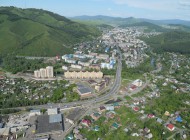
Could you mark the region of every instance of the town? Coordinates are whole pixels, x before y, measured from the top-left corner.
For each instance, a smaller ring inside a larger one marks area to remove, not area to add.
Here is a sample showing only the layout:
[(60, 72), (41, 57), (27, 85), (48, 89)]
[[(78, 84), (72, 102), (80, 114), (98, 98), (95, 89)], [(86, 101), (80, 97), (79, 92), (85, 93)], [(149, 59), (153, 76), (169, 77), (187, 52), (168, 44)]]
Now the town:
[[(92, 41), (80, 43), (75, 45), (73, 54), (58, 55), (52, 58), (43, 58), (44, 63), (48, 61), (48, 65), (35, 70), (31, 73), (27, 72), (13, 75), (2, 71), (0, 74), (0, 97), (1, 114), (6, 114), (1, 116), (0, 121), (0, 133), (1, 139), (21, 139), (26, 140), (30, 139), (41, 140), (55, 139), (56, 140), (80, 140), (87, 139), (91, 140), (130, 139), (190, 139), (189, 126), (190, 120), (188, 115), (190, 102), (190, 96), (186, 93), (190, 93), (190, 74), (189, 70), (190, 64), (190, 59), (185, 55), (165, 52), (162, 56), (149, 51), (149, 45), (139, 38), (143, 37), (156, 36), (160, 32), (155, 32), (145, 33), (143, 27), (136, 27), (118, 28), (118, 27), (111, 30), (104, 30), (102, 36)], [(28, 57), (27, 59), (40, 59), (37, 57)], [(140, 69), (141, 73), (135, 72)]]

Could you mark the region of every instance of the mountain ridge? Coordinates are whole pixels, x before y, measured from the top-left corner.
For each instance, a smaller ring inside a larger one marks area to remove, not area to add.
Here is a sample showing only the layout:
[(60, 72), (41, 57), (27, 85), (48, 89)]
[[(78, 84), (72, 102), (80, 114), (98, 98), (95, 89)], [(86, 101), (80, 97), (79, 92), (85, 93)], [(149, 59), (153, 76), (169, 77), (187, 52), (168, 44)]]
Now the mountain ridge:
[(45, 56), (54, 56), (58, 54), (71, 53), (73, 48), (67, 46), (69, 46), (76, 43), (80, 43), (82, 41), (89, 40), (100, 35), (100, 31), (94, 27), (89, 26), (79, 23), (72, 21), (71, 20), (52, 12), (40, 9), (24, 9), (12, 7), (0, 7), (0, 15), (1, 13), (0, 22), (0, 34), (4, 34), (0, 39), (0, 55), (5, 55), (8, 53), (14, 53), (17, 55)]

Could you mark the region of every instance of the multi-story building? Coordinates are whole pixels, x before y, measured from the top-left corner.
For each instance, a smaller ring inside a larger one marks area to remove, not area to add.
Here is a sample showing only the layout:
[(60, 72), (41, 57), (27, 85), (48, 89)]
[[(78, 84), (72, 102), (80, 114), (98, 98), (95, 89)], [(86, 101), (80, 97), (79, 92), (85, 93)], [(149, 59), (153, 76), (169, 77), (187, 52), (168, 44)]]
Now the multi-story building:
[(54, 75), (53, 68), (52, 66), (49, 66), (45, 68), (41, 68), (40, 70), (35, 70), (34, 73), (34, 77), (37, 78), (53, 78)]
[(48, 75), (45, 75), (49, 78), (53, 78), (54, 75), (53, 68), (52, 66), (48, 66), (47, 68), (46, 66), (46, 74)]
[(67, 72), (64, 73), (65, 78), (75, 78), (84, 79), (88, 79), (92, 78), (93, 79), (98, 78), (102, 78), (103, 77), (103, 73), (99, 71), (100, 72), (93, 72), (95, 71), (91, 72), (87, 71), (85, 72), (79, 71), (81, 72), (74, 72), (76, 71), (72, 72), (67, 71)]
[(46, 69), (45, 68), (41, 68), (40, 71), (40, 77), (42, 78), (46, 78), (47, 76)]
[(34, 73), (34, 77), (36, 78), (40, 78), (41, 76), (41, 74), (39, 70), (35, 70)]
[(103, 68), (112, 69), (114, 68), (114, 65), (109, 63), (101, 63), (101, 68), (105, 69)]
[(72, 64), (71, 67), (71, 68), (78, 69), (82, 69), (82, 66), (78, 65), (76, 65)]

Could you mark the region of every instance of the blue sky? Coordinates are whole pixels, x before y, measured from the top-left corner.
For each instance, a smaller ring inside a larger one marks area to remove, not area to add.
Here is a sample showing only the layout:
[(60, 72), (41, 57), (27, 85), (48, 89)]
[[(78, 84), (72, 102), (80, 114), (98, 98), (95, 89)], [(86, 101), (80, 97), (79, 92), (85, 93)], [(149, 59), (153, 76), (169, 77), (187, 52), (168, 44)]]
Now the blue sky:
[(155, 19), (177, 19), (190, 20), (190, 0), (0, 0), (0, 6), (14, 6), (22, 8), (38, 8), (48, 10), (68, 17), (84, 15), (104, 15), (118, 17), (131, 17)]

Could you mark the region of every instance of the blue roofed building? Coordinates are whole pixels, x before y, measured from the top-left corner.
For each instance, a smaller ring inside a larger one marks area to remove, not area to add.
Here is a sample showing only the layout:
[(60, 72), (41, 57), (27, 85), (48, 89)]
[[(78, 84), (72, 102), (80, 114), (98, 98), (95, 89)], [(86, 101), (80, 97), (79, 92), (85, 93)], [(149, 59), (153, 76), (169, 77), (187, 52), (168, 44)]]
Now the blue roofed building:
[(106, 47), (105, 52), (106, 54), (110, 49), (110, 47)]
[(182, 119), (180, 115), (176, 117), (176, 121), (178, 122), (182, 122)]

